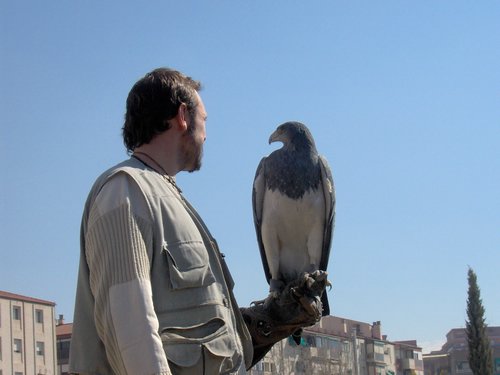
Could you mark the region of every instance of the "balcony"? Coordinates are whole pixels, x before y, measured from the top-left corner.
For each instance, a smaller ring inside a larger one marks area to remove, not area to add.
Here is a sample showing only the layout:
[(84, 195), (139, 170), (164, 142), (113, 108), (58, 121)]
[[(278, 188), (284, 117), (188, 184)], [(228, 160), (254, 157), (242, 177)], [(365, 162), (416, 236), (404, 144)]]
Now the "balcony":
[(367, 362), (373, 363), (384, 364), (385, 364), (385, 358), (384, 354), (380, 353), (375, 353), (371, 352), (373, 353), (367, 353), (366, 356)]
[(416, 369), (415, 363), (415, 359), (411, 358), (402, 358), (401, 361), (402, 370), (412, 370)]

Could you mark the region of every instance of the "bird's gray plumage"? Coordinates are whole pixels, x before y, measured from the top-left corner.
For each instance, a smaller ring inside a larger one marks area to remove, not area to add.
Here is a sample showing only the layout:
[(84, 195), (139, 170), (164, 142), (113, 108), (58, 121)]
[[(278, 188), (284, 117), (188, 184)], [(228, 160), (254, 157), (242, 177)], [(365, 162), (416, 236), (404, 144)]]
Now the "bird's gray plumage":
[[(283, 141), (283, 147), (263, 158), (258, 166), (254, 181), (253, 192), (253, 207), (255, 227), (265, 273), (272, 290), (280, 283), (286, 284), (304, 272), (311, 272), (315, 270), (326, 270), (328, 264), (335, 213), (335, 195), (332, 175), (326, 159), (318, 154), (312, 135), (305, 125), (297, 122), (288, 122), (279, 126), (269, 139), (269, 143), (276, 141)], [(326, 293), (323, 293), (323, 315), (329, 315), (329, 308)]]

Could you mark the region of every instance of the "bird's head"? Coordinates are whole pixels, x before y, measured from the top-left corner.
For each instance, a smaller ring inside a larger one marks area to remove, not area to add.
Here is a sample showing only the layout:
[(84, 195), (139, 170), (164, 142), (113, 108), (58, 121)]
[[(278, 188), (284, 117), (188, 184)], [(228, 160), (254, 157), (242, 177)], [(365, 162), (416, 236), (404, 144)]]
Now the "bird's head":
[(299, 122), (287, 122), (278, 126), (276, 130), (272, 133), (269, 139), (269, 143), (276, 142), (278, 141), (283, 143), (285, 148), (293, 148), (296, 150), (306, 150), (315, 149), (315, 145), (314, 140), (311, 133), (307, 127), (303, 124)]

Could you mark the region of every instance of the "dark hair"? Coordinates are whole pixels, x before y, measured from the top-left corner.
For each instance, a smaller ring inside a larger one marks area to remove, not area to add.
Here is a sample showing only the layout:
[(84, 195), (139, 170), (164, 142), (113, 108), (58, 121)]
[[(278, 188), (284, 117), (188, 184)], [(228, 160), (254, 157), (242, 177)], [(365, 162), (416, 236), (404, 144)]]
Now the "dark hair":
[(169, 129), (171, 125), (167, 122), (176, 116), (181, 104), (186, 104), (188, 112), (193, 117), (198, 102), (195, 93), (201, 89), (201, 83), (192, 79), (178, 71), (166, 68), (158, 68), (147, 74), (133, 86), (127, 98), (125, 120), (122, 130), (124, 143), (128, 152), (132, 152), (135, 148), (148, 143), (157, 135)]

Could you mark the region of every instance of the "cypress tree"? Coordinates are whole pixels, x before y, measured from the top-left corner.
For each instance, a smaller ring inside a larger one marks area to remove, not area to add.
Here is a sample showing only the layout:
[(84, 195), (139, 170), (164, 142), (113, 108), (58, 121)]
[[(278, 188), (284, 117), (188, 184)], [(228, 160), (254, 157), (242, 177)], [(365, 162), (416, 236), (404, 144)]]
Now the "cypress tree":
[(468, 290), (467, 311), (468, 321), (466, 321), (466, 327), (467, 339), (469, 350), (469, 365), (474, 375), (493, 375), (493, 370), (492, 355), (488, 338), (486, 334), (486, 327), (484, 315), (485, 311), (480, 296), (480, 290), (477, 284), (477, 277), (474, 271), (469, 266), (468, 275)]

